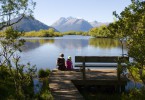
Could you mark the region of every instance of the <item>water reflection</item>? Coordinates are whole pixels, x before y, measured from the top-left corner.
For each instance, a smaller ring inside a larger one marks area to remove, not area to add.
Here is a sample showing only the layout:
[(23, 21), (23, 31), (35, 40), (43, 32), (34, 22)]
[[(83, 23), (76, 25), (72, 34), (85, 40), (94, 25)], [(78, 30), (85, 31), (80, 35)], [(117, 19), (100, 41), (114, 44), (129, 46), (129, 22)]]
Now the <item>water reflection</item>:
[(93, 46), (94, 47), (105, 48), (103, 49), (109, 48), (107, 49), (111, 48), (114, 48), (120, 46), (120, 42), (119, 41), (114, 39), (100, 38), (91, 38), (89, 41), (89, 45)]
[(25, 45), (22, 47), (23, 52), (27, 52), (27, 51), (35, 49), (47, 43), (52, 44), (54, 43), (54, 39), (26, 39)]
[(27, 39), (26, 42), (36, 43), (37, 42), (40, 44), (50, 43), (54, 43), (54, 39)]
[[(106, 49), (117, 48), (115, 47), (121, 48), (121, 44), (120, 41), (119, 41), (115, 39), (99, 38), (82, 39), (62, 39), (58, 38), (60, 39), (27, 39), (25, 45), (25, 47), (23, 47), (24, 52), (25, 51), (29, 51), (29, 50), (37, 48), (43, 45), (48, 43), (49, 44), (53, 44), (59, 48), (62, 49), (77, 49), (84, 48), (89, 46), (96, 47), (96, 48), (99, 47), (101, 49)], [(125, 47), (124, 49), (126, 49)]]
[(58, 47), (58, 48), (65, 49), (77, 49), (81, 47), (82, 48), (87, 47), (89, 43), (88, 44), (88, 40), (82, 39), (56, 39), (54, 43), (54, 45)]

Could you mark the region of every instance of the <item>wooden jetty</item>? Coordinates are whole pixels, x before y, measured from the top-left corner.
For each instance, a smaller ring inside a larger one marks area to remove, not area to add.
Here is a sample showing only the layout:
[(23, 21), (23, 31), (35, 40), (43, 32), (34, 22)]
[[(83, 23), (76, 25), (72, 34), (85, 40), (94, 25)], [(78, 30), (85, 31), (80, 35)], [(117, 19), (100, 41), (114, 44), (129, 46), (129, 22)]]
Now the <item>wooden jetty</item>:
[(83, 96), (79, 93), (78, 89), (75, 87), (74, 82), (77, 85), (99, 85), (97, 84), (103, 85), (107, 84), (108, 85), (117, 85), (126, 84), (127, 81), (123, 79), (122, 77), (120, 81), (117, 80), (117, 70), (115, 69), (102, 69), (92, 70), (86, 69), (86, 80), (83, 80), (83, 76), (81, 71), (77, 70), (69, 71), (60, 71), (56, 69), (57, 70), (52, 70), (52, 72), (50, 76), (50, 80), (49, 86), (52, 94), (54, 98), (54, 100), (84, 100)]

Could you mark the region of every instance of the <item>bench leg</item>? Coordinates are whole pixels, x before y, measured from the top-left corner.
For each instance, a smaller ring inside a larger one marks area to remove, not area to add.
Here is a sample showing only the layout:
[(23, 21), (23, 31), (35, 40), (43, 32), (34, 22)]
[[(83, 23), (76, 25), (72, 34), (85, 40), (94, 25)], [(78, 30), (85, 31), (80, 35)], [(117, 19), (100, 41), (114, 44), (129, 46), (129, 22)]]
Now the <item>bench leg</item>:
[(86, 80), (86, 76), (85, 67), (83, 66), (82, 72), (83, 76), (83, 80)]

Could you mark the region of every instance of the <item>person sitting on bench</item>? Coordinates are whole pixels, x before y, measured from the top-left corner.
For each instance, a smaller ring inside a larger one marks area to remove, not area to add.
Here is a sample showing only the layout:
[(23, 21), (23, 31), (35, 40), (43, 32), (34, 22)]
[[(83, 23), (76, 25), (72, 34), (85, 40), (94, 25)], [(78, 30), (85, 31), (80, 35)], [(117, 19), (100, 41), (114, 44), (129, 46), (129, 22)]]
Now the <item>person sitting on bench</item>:
[(57, 58), (57, 65), (59, 70), (66, 70), (65, 63), (64, 54), (61, 53), (59, 58)]
[(68, 56), (68, 58), (66, 62), (66, 69), (68, 70), (72, 70), (73, 68), (73, 64), (71, 60), (71, 56)]

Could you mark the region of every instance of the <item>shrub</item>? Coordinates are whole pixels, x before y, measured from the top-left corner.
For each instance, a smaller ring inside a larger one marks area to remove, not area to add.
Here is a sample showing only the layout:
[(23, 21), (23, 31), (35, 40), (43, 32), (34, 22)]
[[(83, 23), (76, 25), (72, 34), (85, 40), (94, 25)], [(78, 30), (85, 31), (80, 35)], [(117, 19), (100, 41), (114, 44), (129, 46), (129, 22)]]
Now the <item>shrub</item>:
[(38, 77), (40, 78), (44, 78), (49, 76), (50, 72), (50, 70), (49, 69), (43, 70), (45, 69), (40, 69), (38, 72)]

